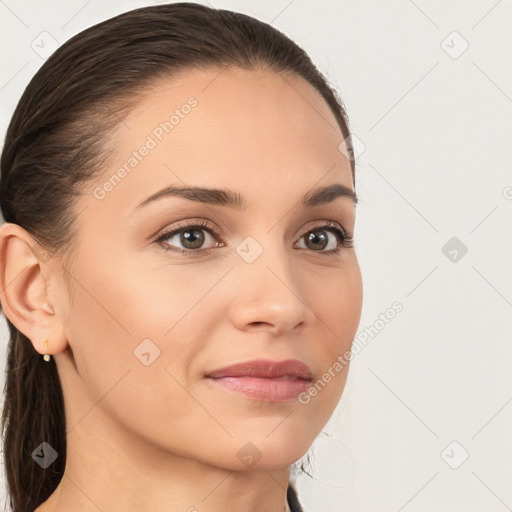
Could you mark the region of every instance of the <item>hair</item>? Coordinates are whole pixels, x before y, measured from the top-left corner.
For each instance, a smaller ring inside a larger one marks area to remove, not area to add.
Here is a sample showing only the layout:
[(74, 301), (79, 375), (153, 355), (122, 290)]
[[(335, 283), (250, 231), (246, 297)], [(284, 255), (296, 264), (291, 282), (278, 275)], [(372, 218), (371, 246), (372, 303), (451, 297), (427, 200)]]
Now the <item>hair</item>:
[[(0, 163), (0, 206), (4, 221), (22, 226), (50, 255), (69, 256), (77, 240), (76, 215), (72, 214), (73, 199), (82, 192), (86, 183), (103, 173), (112, 153), (107, 137), (152, 86), (162, 79), (177, 77), (180, 71), (232, 66), (249, 70), (260, 68), (303, 78), (317, 90), (333, 112), (347, 145), (352, 145), (348, 121), (342, 101), (303, 49), (281, 32), (270, 25), (243, 14), (192, 3), (176, 3), (135, 9), (95, 25), (77, 34), (57, 49), (46, 61), (30, 81), (18, 103), (7, 130)], [(51, 495), (63, 477), (66, 459), (66, 421), (62, 389), (55, 361), (46, 362), (34, 348), (30, 340), (6, 318), (10, 334), (7, 350), (7, 363), (2, 420), (4, 459), (9, 504), (14, 512), (33, 511)], [(31, 456), (44, 440), (58, 452), (58, 458), (48, 468), (42, 468)], [(354, 163), (351, 159), (352, 178), (355, 185)], [(295, 493), (290, 480), (288, 495)]]

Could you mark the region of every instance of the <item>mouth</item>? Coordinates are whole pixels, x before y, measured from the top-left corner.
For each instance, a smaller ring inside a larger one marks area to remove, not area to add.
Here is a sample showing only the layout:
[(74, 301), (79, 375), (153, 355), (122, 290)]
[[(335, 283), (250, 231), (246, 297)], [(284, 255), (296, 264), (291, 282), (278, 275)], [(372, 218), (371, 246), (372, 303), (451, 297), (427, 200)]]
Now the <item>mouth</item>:
[(266, 360), (255, 360), (233, 365), (210, 372), (205, 375), (210, 383), (216, 388), (245, 395), (247, 397), (254, 400), (269, 402), (281, 402), (295, 399), (312, 385), (312, 371), (308, 366), (297, 360), (288, 360), (277, 362)]

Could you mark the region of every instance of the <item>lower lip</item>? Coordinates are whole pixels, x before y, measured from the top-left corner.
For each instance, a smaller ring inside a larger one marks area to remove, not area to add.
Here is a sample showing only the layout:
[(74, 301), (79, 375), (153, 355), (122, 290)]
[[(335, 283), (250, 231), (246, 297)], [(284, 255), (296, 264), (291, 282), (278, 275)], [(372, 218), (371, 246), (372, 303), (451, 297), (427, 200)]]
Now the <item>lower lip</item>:
[(227, 390), (242, 393), (251, 398), (262, 401), (275, 402), (280, 402), (290, 400), (296, 398), (310, 387), (311, 382), (303, 379), (289, 379), (267, 378), (243, 377), (222, 377), (220, 378), (208, 378), (211, 382)]

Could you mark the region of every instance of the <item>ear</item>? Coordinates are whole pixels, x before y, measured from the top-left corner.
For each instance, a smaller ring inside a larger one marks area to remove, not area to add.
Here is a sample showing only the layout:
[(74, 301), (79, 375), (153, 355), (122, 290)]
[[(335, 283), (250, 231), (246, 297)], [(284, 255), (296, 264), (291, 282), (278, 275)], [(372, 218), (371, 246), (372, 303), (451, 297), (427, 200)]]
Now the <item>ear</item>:
[[(67, 338), (60, 321), (60, 317), (48, 295), (48, 290), (51, 277), (50, 266), (46, 264), (48, 259), (48, 254), (35, 238), (19, 225), (12, 223), (4, 223), (0, 228), (0, 300), (4, 314), (20, 332), (30, 339), (36, 351), (41, 354), (53, 354), (63, 351), (67, 345)], [(48, 346), (43, 345), (48, 338)]]

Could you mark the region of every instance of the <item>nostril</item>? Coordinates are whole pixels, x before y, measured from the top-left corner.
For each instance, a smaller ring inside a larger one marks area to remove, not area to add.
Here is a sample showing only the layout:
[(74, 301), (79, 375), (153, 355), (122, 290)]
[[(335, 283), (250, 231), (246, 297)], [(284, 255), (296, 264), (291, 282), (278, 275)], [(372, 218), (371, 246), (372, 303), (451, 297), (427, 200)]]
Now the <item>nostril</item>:
[(266, 322), (258, 321), (256, 322), (251, 322), (250, 326), (251, 325), (256, 326), (267, 325), (267, 323)]

